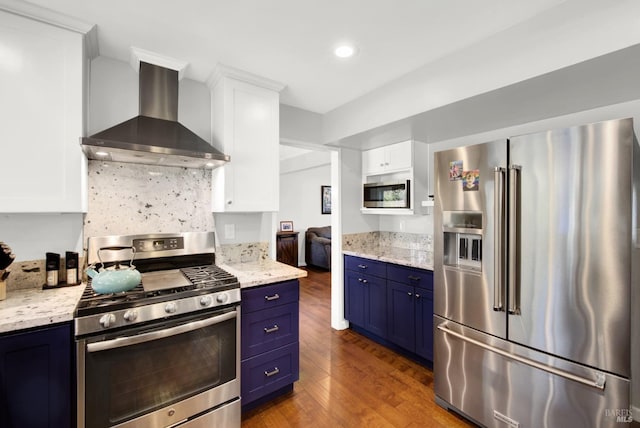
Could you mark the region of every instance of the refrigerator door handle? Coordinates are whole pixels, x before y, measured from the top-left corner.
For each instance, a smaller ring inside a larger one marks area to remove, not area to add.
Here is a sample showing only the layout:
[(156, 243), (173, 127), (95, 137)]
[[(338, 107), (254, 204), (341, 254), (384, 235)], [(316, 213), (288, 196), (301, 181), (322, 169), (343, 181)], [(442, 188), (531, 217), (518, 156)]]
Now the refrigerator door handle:
[(480, 347), (484, 349), (500, 355), (504, 357), (530, 366), (567, 379), (601, 390), (605, 389), (606, 379), (604, 373), (596, 373), (596, 380), (589, 379), (539, 362), (525, 357), (520, 356), (484, 343), (449, 329), (444, 323), (435, 327), (439, 330), (447, 334), (455, 337), (463, 341)]
[(505, 173), (506, 169), (502, 167), (494, 167), (494, 210), (495, 214), (494, 235), (494, 302), (493, 307), (494, 311), (504, 311), (504, 282), (503, 261), (504, 247), (503, 243), (504, 223), (504, 209)]
[(520, 309), (518, 305), (519, 259), (519, 243), (520, 229), (519, 218), (520, 216), (518, 211), (520, 194), (520, 177), (521, 165), (511, 165), (509, 168), (509, 191), (510, 195), (509, 202), (509, 230), (508, 261), (508, 312), (512, 315), (520, 315)]

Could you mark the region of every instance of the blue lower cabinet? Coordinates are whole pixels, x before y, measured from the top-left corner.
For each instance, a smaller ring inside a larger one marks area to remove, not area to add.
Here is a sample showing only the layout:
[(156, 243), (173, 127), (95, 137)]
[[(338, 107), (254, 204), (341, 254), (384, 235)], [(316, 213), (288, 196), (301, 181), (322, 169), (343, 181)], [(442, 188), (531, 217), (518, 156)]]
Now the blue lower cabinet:
[(70, 322), (40, 329), (0, 336), (0, 428), (28, 428), (50, 427), (63, 428), (72, 426), (72, 407), (75, 400), (73, 389), (75, 372), (73, 368), (72, 349), (72, 330)]
[(242, 407), (246, 410), (282, 392), (292, 389), (293, 383), (299, 379), (299, 280), (292, 280), (242, 290), (241, 341), (241, 389)]
[(345, 255), (345, 275), (344, 279), (345, 289), (345, 318), (353, 325), (378, 338), (388, 346), (396, 346), (431, 362), (433, 361), (433, 271)]

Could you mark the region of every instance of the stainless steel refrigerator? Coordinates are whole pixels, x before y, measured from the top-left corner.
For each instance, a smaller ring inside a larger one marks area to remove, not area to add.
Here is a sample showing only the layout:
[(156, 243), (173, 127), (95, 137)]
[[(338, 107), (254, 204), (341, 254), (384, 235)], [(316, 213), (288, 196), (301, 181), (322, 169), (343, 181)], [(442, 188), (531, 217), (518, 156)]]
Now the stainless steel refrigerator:
[(522, 136), (435, 153), (434, 266), (434, 371), (436, 400), (441, 406), (458, 411), (481, 425), (493, 427), (607, 427), (630, 421), (630, 319), (632, 292), (632, 272), (640, 262), (636, 248), (638, 195), (633, 183), (633, 152), (637, 150), (632, 119), (622, 119)]

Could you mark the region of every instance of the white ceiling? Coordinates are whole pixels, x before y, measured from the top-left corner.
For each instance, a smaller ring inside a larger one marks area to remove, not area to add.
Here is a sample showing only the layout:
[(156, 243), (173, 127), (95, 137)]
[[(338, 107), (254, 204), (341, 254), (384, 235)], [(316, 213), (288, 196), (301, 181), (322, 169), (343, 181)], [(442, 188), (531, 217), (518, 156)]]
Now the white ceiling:
[[(319, 113), (326, 113), (412, 71), (481, 40), (500, 33), (562, 3), (567, 0), (299, 0), (129, 0), (30, 0), (29, 2), (97, 26), (99, 55), (129, 62), (131, 45), (189, 63), (185, 77), (204, 82), (219, 62), (287, 85), (281, 95), (282, 103)], [(333, 57), (332, 48), (344, 41), (355, 43), (358, 54), (348, 61)]]

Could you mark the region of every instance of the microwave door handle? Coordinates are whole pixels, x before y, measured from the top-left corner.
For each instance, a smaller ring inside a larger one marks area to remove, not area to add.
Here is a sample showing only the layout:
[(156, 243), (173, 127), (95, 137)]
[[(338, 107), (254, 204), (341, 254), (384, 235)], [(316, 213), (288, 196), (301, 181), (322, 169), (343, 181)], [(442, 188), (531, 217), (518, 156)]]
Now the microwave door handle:
[(508, 290), (509, 296), (508, 313), (512, 315), (520, 315), (520, 308), (518, 307), (519, 257), (519, 245), (520, 229), (519, 218), (520, 190), (521, 166), (517, 165), (511, 165), (509, 173), (510, 177), (509, 189), (510, 194), (509, 213), (509, 257), (509, 269)]
[(494, 302), (493, 307), (494, 311), (504, 311), (504, 270), (503, 266), (504, 248), (503, 241), (505, 226), (504, 212), (505, 168), (501, 167), (494, 167), (494, 211), (495, 215), (494, 232)]
[(217, 316), (176, 326), (174, 327), (133, 336), (121, 337), (115, 339), (91, 343), (87, 344), (87, 352), (96, 352), (124, 347), (169, 337), (180, 334), (196, 330), (232, 319), (237, 317), (237, 311), (234, 310)]

